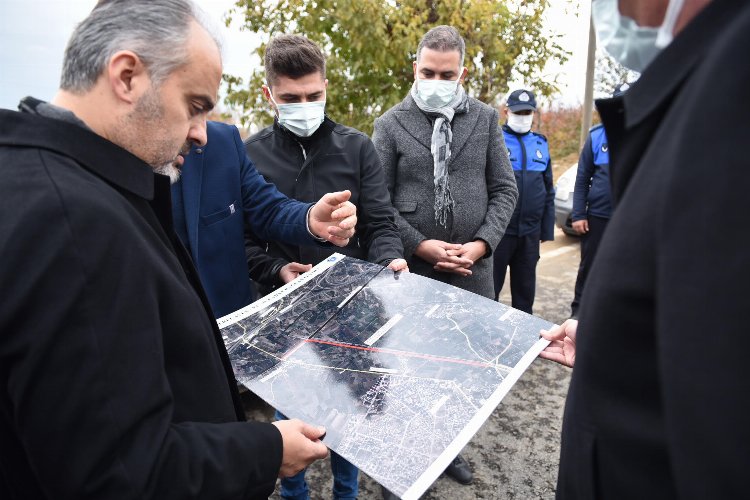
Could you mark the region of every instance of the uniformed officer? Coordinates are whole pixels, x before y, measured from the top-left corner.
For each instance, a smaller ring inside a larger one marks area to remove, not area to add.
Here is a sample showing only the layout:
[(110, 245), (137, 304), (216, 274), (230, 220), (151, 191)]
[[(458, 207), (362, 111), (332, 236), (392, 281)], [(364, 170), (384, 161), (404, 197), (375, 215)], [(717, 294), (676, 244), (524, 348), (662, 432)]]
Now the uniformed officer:
[(526, 89), (518, 89), (509, 95), (504, 109), (507, 121), (503, 128), (504, 137), (515, 176), (519, 193), (518, 201), (514, 213), (503, 237), (494, 254), (494, 283), (496, 296), (501, 290), (505, 279), (506, 269), (510, 265), (512, 307), (531, 314), (535, 295), (536, 268), (539, 257), (540, 241), (554, 240), (554, 191), (551, 161), (547, 139), (542, 135), (531, 131), (534, 115), (537, 105), (534, 93)]
[[(573, 206), (571, 217), (573, 229), (581, 236), (581, 258), (575, 288), (574, 299), (571, 305), (571, 317), (576, 318), (585, 281), (612, 211), (609, 172), (609, 151), (607, 138), (603, 126), (599, 124), (591, 129), (586, 142), (580, 154), (574, 191)], [(629, 88), (629, 84), (624, 83), (616, 87), (613, 97), (621, 95)]]

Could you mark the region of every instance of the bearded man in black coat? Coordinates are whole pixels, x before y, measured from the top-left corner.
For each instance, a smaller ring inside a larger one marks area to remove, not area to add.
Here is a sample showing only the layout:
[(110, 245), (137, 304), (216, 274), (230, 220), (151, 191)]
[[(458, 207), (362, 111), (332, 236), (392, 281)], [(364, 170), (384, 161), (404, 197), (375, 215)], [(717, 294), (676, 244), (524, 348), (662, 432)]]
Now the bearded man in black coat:
[[(206, 143), (206, 115), (214, 105), (222, 71), (219, 47), (191, 2), (176, 0), (113, 0), (100, 3), (75, 31), (66, 50), (60, 90), (51, 104), (26, 97), (19, 106), (22, 112), (0, 111), (0, 387), (0, 498), (266, 498), (273, 490), (277, 476), (290, 476), (328, 452), (319, 439), (325, 431), (299, 421), (249, 423), (244, 420), (231, 367), (209, 305), (189, 257), (171, 228), (170, 177), (175, 179), (191, 142), (201, 145)], [(297, 238), (326, 233), (348, 242), (356, 222), (354, 207), (342, 199), (333, 204), (301, 205), (288, 214)]]

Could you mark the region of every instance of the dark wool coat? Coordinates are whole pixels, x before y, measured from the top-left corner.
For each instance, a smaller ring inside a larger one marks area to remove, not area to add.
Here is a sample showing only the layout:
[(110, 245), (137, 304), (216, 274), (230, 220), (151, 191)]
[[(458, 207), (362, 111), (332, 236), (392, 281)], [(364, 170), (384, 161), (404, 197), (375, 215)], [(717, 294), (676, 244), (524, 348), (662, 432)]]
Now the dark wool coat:
[(747, 469), (750, 462), (750, 377), (747, 372), (747, 352), (750, 269), (750, 240), (747, 190), (750, 185), (750, 163), (747, 158), (750, 69), (747, 53), (750, 42), (750, 4), (744, 0), (713, 0), (655, 60), (623, 97), (597, 103), (609, 142), (615, 208), (583, 291), (577, 336), (578, 350), (564, 417), (558, 499), (669, 499), (748, 498)]
[(210, 308), (188, 256), (171, 228), (169, 181), (128, 152), (78, 125), (29, 114), (0, 111), (0, 414), (0, 498), (43, 498), (108, 499), (265, 498), (272, 492), (282, 460), (281, 434), (270, 424), (239, 422), (243, 417), (231, 368)]

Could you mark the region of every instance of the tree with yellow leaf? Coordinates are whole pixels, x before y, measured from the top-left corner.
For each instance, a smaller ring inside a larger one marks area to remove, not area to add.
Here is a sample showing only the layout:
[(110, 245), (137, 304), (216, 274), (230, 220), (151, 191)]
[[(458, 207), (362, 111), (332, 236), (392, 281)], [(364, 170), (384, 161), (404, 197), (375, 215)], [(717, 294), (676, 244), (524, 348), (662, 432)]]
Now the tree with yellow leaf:
[[(238, 0), (227, 18), (227, 24), (236, 16), (243, 20), (243, 28), (263, 34), (266, 41), (276, 34), (299, 33), (318, 43), (327, 54), (327, 77), (330, 81), (326, 110), (332, 119), (371, 134), (373, 119), (401, 100), (407, 93), (413, 81), (412, 63), (420, 38), (432, 27), (442, 24), (455, 26), (466, 41), (466, 66), (470, 68), (465, 88), (469, 94), (486, 103), (493, 104), (508, 90), (508, 81), (513, 78), (532, 83), (538, 94), (549, 95), (556, 90), (556, 81), (542, 78), (543, 69), (548, 60), (566, 61), (568, 54), (556, 41), (556, 36), (544, 33), (542, 18), (548, 0), (252, 0)], [(263, 68), (257, 68), (246, 86), (240, 78), (224, 75), (228, 86), (227, 103), (240, 111), (244, 122), (253, 121), (261, 125), (269, 124), (268, 107), (260, 91), (264, 78)], [(261, 60), (265, 46), (264, 42), (257, 50)]]

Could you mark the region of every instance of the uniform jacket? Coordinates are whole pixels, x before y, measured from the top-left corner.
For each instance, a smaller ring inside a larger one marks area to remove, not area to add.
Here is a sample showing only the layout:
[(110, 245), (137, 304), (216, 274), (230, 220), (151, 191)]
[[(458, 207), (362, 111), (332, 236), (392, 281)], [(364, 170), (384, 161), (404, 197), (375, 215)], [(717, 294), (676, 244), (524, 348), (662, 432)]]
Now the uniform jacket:
[[(388, 188), (397, 213), (396, 220), (404, 245), (405, 255), (411, 271), (491, 298), (493, 294), (492, 259), (487, 258), (500, 241), (513, 212), (518, 193), (498, 122), (498, 112), (473, 98), (469, 99), (469, 109), (467, 113), (455, 115), (452, 124), (453, 139), (448, 163), (450, 188), (455, 204), (446, 228), (435, 222), (433, 160), (430, 149), (433, 126), (430, 118), (418, 108), (412, 97), (408, 96), (375, 121), (373, 140), (385, 171)], [(413, 254), (418, 244), (427, 238), (462, 244), (478, 239), (486, 242), (491, 251), (472, 266), (472, 276), (464, 277), (432, 270), (434, 266)]]
[(221, 317), (249, 304), (253, 299), (244, 247), (244, 230), (245, 224), (264, 237), (302, 244), (314, 245), (314, 240), (306, 228), (306, 214), (311, 205), (291, 200), (278, 191), (274, 185), (264, 180), (246, 154), (236, 127), (218, 122), (207, 122), (208, 144), (204, 147), (194, 147), (185, 159), (181, 180), (172, 187), (175, 223), (178, 233), (190, 252), (215, 314)]
[(73, 498), (77, 499), (156, 498), (264, 498), (272, 492), (282, 457), (282, 437), (271, 424), (244, 423), (231, 367), (210, 308), (187, 254), (172, 230), (169, 181), (134, 156), (83, 127), (35, 115), (0, 110), (0, 284), (0, 498)]
[(588, 136), (579, 158), (574, 192), (572, 218), (575, 221), (587, 219), (589, 215), (607, 219), (610, 218), (612, 209), (609, 170), (609, 146), (604, 128), (601, 124), (592, 128)]
[(506, 234), (518, 236), (524, 236), (539, 233), (542, 241), (554, 240), (554, 191), (552, 171), (552, 164), (547, 139), (543, 135), (533, 132), (519, 134), (515, 132), (506, 125), (502, 128), (506, 146), (515, 177), (519, 195), (515, 210), (506, 230)]
[(370, 139), (364, 134), (354, 129), (340, 125), (327, 118), (310, 138), (300, 138), (279, 126), (277, 122), (246, 140), (246, 151), (264, 177), (286, 195), (304, 201), (316, 201), (326, 193), (348, 189), (352, 194), (350, 201), (358, 207), (358, 222), (355, 235), (345, 248), (303, 247), (268, 240), (267, 236), (248, 240), (250, 264), (256, 255), (264, 253), (279, 261), (276, 270), (290, 261), (316, 264), (335, 252), (386, 265), (393, 259), (402, 258), (403, 248), (395, 222), (395, 217), (377, 155)]
[[(750, 170), (744, 148), (748, 135), (750, 65), (744, 63), (750, 43), (750, 4), (743, 0), (713, 0), (652, 63), (623, 97), (597, 103), (609, 141), (614, 211), (600, 245), (581, 300), (577, 355), (564, 417), (558, 497), (562, 499), (694, 499), (747, 497), (747, 466), (750, 462), (750, 378), (747, 373), (747, 315), (750, 274), (747, 188), (750, 184)], [(709, 113), (733, 125), (716, 128), (714, 120), (686, 120)]]

